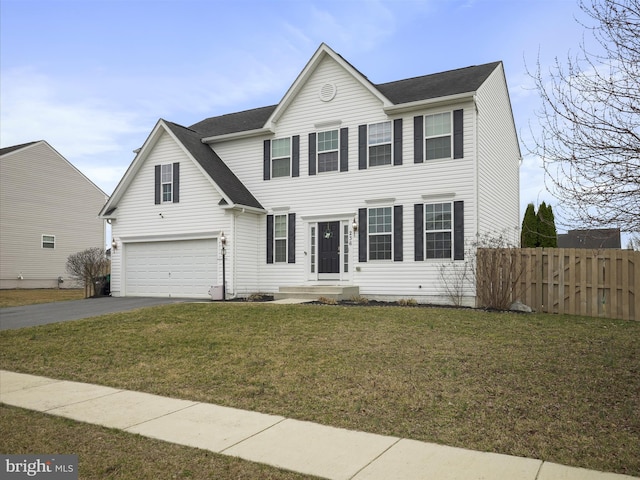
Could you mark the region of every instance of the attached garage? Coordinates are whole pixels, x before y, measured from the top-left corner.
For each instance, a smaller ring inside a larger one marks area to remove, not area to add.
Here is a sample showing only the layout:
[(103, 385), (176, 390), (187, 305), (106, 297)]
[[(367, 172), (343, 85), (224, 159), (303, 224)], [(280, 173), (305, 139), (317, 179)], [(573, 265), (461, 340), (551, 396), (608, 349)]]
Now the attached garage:
[(200, 239), (195, 240), (163, 241), (126, 243), (124, 250), (124, 295), (129, 296), (207, 298), (210, 287), (217, 283), (218, 260), (217, 239)]

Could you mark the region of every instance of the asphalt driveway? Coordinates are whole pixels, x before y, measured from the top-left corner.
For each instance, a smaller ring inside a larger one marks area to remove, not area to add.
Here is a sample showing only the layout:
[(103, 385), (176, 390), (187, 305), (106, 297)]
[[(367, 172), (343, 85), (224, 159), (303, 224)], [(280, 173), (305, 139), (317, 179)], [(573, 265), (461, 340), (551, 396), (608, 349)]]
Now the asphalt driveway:
[(112, 313), (127, 311), (152, 306), (174, 303), (179, 303), (192, 300), (187, 299), (167, 298), (133, 297), (100, 297), (80, 300), (49, 303), (4, 308), (0, 309), (0, 330), (6, 330), (86, 318)]

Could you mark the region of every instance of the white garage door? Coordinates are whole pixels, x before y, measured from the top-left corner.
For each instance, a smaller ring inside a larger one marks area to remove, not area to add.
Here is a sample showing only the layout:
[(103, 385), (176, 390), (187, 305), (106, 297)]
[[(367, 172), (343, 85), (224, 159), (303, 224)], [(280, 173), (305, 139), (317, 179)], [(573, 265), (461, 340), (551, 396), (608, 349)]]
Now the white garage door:
[(140, 296), (206, 298), (210, 287), (217, 283), (217, 244), (215, 239), (135, 243), (127, 243), (125, 249), (125, 296)]

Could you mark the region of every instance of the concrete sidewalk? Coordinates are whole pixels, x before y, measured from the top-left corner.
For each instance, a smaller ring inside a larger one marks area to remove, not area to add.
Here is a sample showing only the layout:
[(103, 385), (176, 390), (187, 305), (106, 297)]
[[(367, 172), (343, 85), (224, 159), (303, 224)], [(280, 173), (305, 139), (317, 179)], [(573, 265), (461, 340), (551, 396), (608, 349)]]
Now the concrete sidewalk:
[(473, 451), (422, 442), (336, 428), (265, 414), (89, 384), (58, 380), (0, 370), (0, 402), (6, 404), (65, 417), (79, 421), (114, 428), (173, 443), (190, 446), (298, 472), (336, 480), (436, 479), (441, 480), (628, 480), (636, 477), (574, 468), (533, 459)]

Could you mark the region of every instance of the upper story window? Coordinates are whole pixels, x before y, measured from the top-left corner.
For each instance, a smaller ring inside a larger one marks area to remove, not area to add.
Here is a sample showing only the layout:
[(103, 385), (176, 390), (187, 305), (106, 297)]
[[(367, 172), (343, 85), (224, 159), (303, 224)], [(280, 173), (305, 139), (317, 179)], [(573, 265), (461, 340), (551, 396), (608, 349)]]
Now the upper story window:
[(391, 121), (368, 125), (368, 146), (369, 166), (388, 165), (392, 163), (392, 134)]
[(180, 164), (177, 162), (167, 164), (155, 165), (155, 204), (168, 203), (179, 203), (179, 193)]
[(42, 235), (42, 248), (53, 249), (55, 248), (55, 236), (53, 235)]
[(339, 167), (339, 129), (327, 131), (317, 133), (317, 168), (319, 173), (333, 171), (338, 171)]
[(426, 155), (427, 160), (446, 158), (451, 158), (452, 146), (452, 131), (451, 112), (438, 113), (440, 114), (428, 115), (425, 118)]
[(452, 238), (453, 226), (452, 203), (447, 203), (425, 204), (425, 228), (426, 232), (425, 245), (426, 259), (448, 259), (452, 258)]
[(169, 203), (173, 201), (173, 164), (162, 164), (161, 167), (161, 181), (162, 199), (162, 203)]
[(368, 208), (368, 234), (369, 260), (392, 260), (392, 234), (393, 230), (392, 211), (391, 207)]
[(271, 151), (272, 173), (272, 177), (287, 177), (291, 175), (291, 137), (286, 138), (271, 140)]

